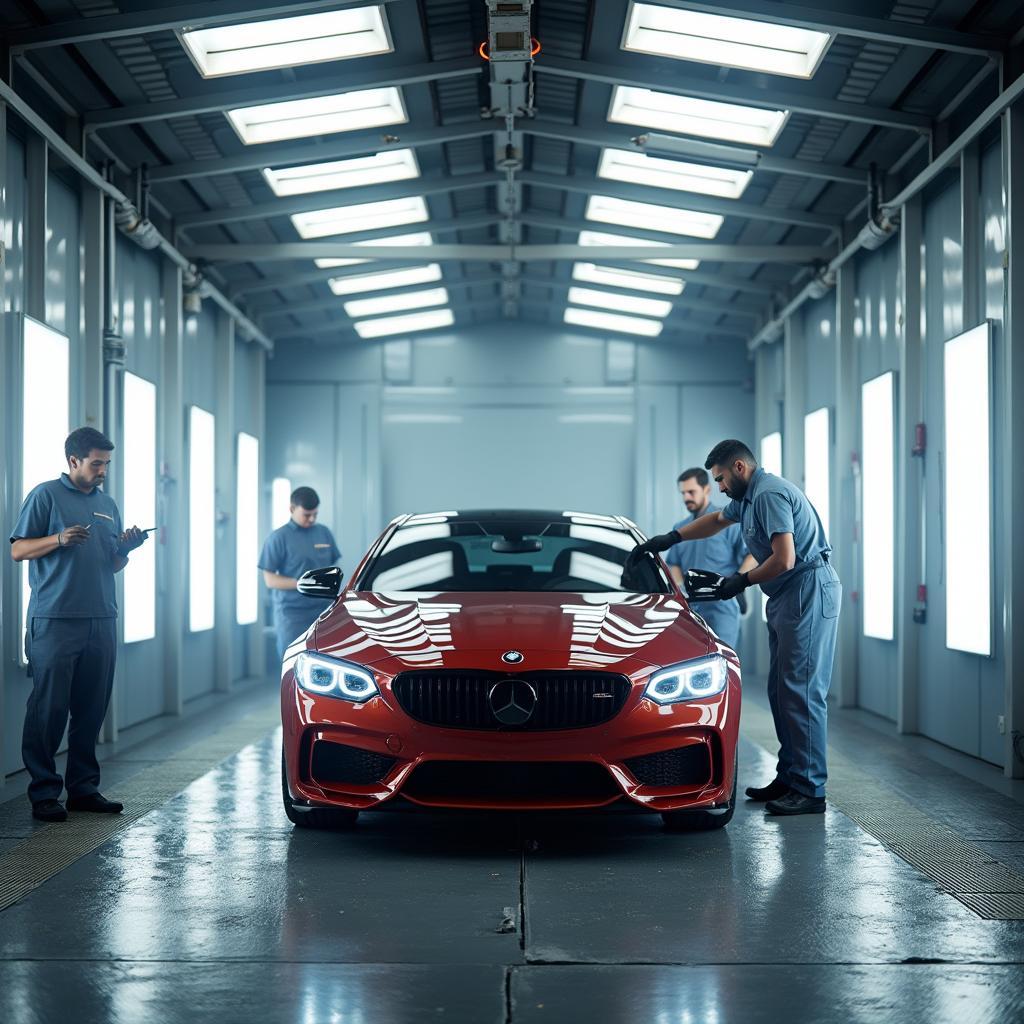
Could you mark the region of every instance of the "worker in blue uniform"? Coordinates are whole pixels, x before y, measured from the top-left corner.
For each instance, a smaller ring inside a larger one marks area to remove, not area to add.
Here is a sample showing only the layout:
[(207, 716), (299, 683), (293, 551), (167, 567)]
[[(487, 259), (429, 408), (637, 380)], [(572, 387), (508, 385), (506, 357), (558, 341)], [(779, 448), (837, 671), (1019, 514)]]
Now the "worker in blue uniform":
[(830, 561), (831, 549), (816, 511), (799, 487), (760, 468), (746, 444), (731, 438), (716, 445), (704, 464), (720, 488), (731, 500), (725, 508), (637, 546), (633, 555), (667, 550), (679, 541), (710, 537), (740, 522), (747, 548), (758, 564), (753, 569), (728, 576), (720, 586), (720, 597), (730, 599), (756, 583), (768, 597), (766, 608), (770, 654), (768, 694), (780, 748), (776, 777), (768, 786), (747, 788), (749, 798), (765, 802), (769, 813), (786, 815), (824, 812), (826, 805), (826, 699), (831, 680), (841, 601), (841, 583)]
[(285, 651), (296, 638), (305, 632), (315, 619), (332, 604), (332, 600), (310, 598), (296, 591), (298, 579), (305, 571), (336, 565), (341, 555), (330, 529), (316, 522), (321, 500), (314, 489), (304, 486), (294, 490), (290, 497), (290, 518), (284, 525), (273, 531), (265, 543), (258, 562), (266, 584), (272, 591), (273, 605), (278, 654), (283, 659)]
[[(123, 532), (116, 502), (102, 490), (114, 446), (100, 431), (85, 426), (72, 432), (64, 442), (68, 472), (31, 489), (10, 536), (12, 558), (17, 562), (28, 561), (31, 594), (27, 611), (24, 649), (32, 684), (23, 729), (23, 759), (30, 778), (28, 793), (37, 820), (64, 821), (69, 810), (119, 814), (124, 805), (106, 799), (99, 793), (100, 770), (94, 749), (110, 698), (115, 668), (117, 608), (114, 575), (127, 565), (129, 553), (146, 541), (146, 533), (136, 527)], [(67, 764), (64, 778), (56, 771), (55, 757), (69, 719)], [(65, 784), (68, 795), (65, 808), (59, 801)]]
[[(664, 557), (670, 573), (677, 584), (682, 584), (684, 572), (691, 569), (704, 569), (726, 576), (754, 566), (754, 560), (749, 558), (740, 526), (735, 524), (725, 530), (710, 537), (687, 541), (681, 541), (670, 548)], [(678, 488), (689, 516), (673, 525), (676, 531), (703, 516), (718, 511), (711, 503), (711, 485), (707, 470), (695, 466), (684, 471), (677, 479)], [(739, 641), (741, 609), (740, 604), (743, 594), (728, 600), (702, 603), (698, 609), (701, 616), (722, 641), (735, 650)]]

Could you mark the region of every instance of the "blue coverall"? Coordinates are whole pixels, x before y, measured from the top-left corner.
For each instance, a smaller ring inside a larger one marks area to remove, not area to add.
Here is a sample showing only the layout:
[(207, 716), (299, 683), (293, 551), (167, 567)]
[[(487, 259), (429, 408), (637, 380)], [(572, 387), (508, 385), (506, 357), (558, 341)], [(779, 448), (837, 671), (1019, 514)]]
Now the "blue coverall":
[[(290, 519), (287, 523), (272, 532), (265, 543), (258, 562), (259, 569), (298, 579), (306, 571), (335, 565), (341, 556), (331, 532), (326, 526), (317, 523), (303, 528)], [(271, 589), (279, 658), (283, 659), (286, 648), (311, 625), (319, 615), (334, 603), (329, 599), (310, 598), (296, 591)]]
[[(736, 525), (707, 538), (678, 542), (664, 555), (667, 565), (678, 567), (683, 574), (690, 569), (705, 569), (727, 576), (736, 572), (747, 554), (741, 529)], [(738, 601), (734, 598), (727, 601), (709, 601), (693, 606), (723, 642), (735, 650), (739, 639), (740, 625), (740, 613)], [(676, 530), (694, 521), (699, 515), (691, 515), (673, 526)], [(720, 510), (709, 505), (703, 514), (713, 514)]]
[(723, 511), (723, 517), (740, 523), (748, 550), (760, 564), (772, 554), (771, 540), (774, 535), (792, 533), (796, 556), (795, 566), (774, 579), (759, 584), (768, 598), (766, 608), (770, 655), (768, 695), (780, 745), (777, 776), (795, 791), (814, 798), (825, 795), (827, 722), (826, 699), (830, 686), (841, 603), (841, 583), (829, 560), (831, 549), (818, 515), (802, 491), (788, 481), (758, 468), (753, 474), (743, 499), (731, 501)]

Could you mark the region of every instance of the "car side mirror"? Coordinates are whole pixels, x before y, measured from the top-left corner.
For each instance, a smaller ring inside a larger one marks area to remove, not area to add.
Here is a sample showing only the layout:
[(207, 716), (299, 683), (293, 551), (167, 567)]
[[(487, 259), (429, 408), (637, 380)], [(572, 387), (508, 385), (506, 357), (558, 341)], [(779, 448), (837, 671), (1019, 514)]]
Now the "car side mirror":
[(308, 597), (322, 599), (328, 598), (333, 599), (340, 593), (343, 576), (342, 570), (335, 566), (308, 570), (297, 581), (297, 591)]

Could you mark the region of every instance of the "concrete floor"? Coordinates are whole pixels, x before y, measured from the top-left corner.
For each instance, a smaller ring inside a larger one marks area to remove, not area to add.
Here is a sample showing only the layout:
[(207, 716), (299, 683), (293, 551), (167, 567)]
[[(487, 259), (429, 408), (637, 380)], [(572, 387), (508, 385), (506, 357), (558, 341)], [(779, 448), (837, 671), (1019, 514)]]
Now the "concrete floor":
[[(771, 819), (757, 806), (742, 804), (726, 831), (694, 835), (665, 834), (657, 817), (617, 814), (556, 816), (401, 813), (365, 815), (351, 835), (292, 830), (280, 807), (277, 731), (266, 732), (208, 770), (196, 751), (216, 757), (217, 726), (245, 711), (265, 715), (275, 699), (270, 687), (219, 709), (205, 723), (115, 755), (105, 765), (105, 789), (113, 795), (163, 768), (157, 759), (175, 755), (201, 773), (179, 793), (130, 822), (0, 913), (0, 1021), (20, 1024), (115, 1021), (394, 1024), (432, 1020), (476, 1024), (553, 1021), (713, 1024), (726, 1021), (853, 1022), (1024, 1021), (1024, 921), (983, 920), (833, 807), (823, 818)], [(833, 715), (835, 755), (864, 765), (864, 780), (914, 804), (1012, 868), (1024, 870), (1024, 806), (1020, 786), (1004, 784), (994, 769), (974, 765), (969, 779), (941, 752), (898, 739), (860, 714)], [(23, 796), (0, 806), (0, 871), (17, 872), (28, 853), (80, 841), (81, 834), (31, 823)], [(773, 758), (749, 736), (763, 737), (763, 714), (754, 692), (741, 752), (741, 786), (772, 778)]]

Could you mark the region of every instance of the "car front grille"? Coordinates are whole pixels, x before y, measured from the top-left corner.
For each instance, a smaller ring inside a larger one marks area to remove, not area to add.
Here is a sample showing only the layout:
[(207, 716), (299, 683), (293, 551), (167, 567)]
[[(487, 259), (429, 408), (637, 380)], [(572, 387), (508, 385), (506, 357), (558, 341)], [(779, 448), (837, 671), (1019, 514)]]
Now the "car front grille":
[(641, 784), (646, 786), (677, 787), (702, 785), (711, 782), (711, 758), (708, 744), (702, 742), (624, 760), (625, 766)]
[[(404, 711), (416, 720), (433, 725), (460, 729), (537, 731), (574, 729), (598, 725), (614, 717), (622, 709), (632, 686), (626, 677), (610, 673), (534, 672), (515, 674), (462, 670), (448, 670), (441, 672), (405, 672), (395, 677), (391, 688)], [(528, 682), (536, 694), (536, 703), (528, 720), (515, 724), (503, 723), (496, 715), (490, 699), (492, 688), (500, 681), (513, 679)]]
[(415, 768), (402, 791), (408, 798), (434, 803), (449, 801), (478, 801), (495, 804), (510, 803), (578, 802), (588, 804), (608, 803), (622, 794), (605, 767), (592, 762), (492, 762), (470, 761), (427, 761)]
[(396, 763), (396, 759), (359, 748), (327, 741), (316, 741), (312, 747), (311, 771), (312, 781), (325, 785), (372, 785), (381, 781)]

